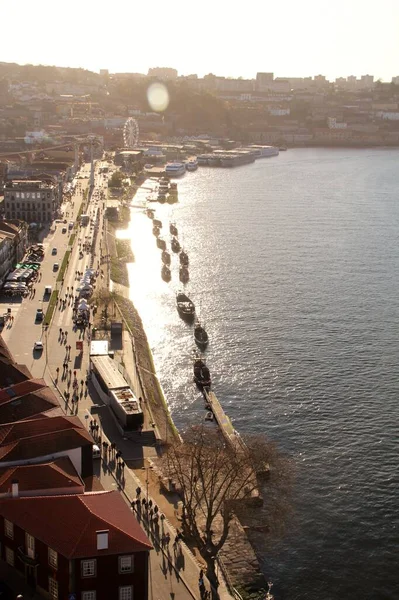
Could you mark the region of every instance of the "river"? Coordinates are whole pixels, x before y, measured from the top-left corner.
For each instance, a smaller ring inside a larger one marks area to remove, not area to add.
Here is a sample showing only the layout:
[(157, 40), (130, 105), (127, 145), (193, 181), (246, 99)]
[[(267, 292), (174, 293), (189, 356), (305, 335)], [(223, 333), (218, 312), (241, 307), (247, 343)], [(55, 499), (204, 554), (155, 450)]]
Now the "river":
[[(201, 168), (178, 181), (179, 203), (173, 206), (153, 204), (169, 245), (168, 223), (174, 220), (179, 230), (179, 238), (190, 257), (190, 283), (186, 286), (210, 335), (207, 361), (218, 397), (240, 433), (263, 432), (296, 461), (295, 511), (286, 534), (260, 556), (263, 571), (273, 582), (277, 600), (363, 599), (399, 598), (399, 578), (396, 558), (398, 539), (398, 445), (399, 349), (398, 332), (399, 276), (399, 151), (394, 149), (291, 149), (278, 156), (234, 169)], [(152, 223), (144, 212), (132, 207), (132, 220), (125, 234), (131, 238), (136, 261), (129, 268), (131, 297), (142, 317), (158, 374), (174, 419), (180, 429), (204, 419), (203, 401), (192, 382), (193, 331), (179, 319), (175, 306), (175, 294), (179, 286), (177, 254), (172, 256), (172, 282), (166, 283), (161, 280), (161, 254), (152, 235)]]

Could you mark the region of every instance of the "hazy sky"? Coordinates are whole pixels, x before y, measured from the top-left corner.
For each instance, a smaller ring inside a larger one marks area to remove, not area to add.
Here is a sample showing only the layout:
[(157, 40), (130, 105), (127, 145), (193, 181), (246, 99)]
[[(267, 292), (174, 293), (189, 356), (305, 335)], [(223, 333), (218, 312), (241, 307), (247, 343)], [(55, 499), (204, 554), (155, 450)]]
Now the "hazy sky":
[(277, 76), (312, 76), (321, 73), (331, 79), (340, 76), (371, 74), (386, 81), (399, 74), (399, 0), (284, 0), (272, 2), (268, 0), (135, 0), (115, 0), (111, 2), (87, 0), (69, 0), (65, 4), (53, 0), (21, 0), (12, 2), (0, 2), (1, 18), (0, 61), (9, 62), (81, 67), (96, 71), (104, 67), (113, 72), (147, 72), (149, 67), (158, 66), (175, 67), (180, 74), (196, 73), (200, 76), (209, 73), (235, 77), (254, 78), (257, 71), (271, 71)]

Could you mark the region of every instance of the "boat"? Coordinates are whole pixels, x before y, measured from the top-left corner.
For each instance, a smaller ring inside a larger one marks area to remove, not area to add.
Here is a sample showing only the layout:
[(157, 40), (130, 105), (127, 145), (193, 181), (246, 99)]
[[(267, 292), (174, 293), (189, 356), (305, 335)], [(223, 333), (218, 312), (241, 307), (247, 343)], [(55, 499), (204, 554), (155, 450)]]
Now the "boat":
[(159, 249), (165, 250), (166, 248), (166, 244), (165, 240), (159, 237), (158, 237), (156, 242)]
[(211, 384), (211, 379), (210, 372), (203, 359), (197, 357), (194, 362), (194, 381), (200, 389), (206, 388), (210, 388)]
[(154, 218), (154, 214), (155, 214), (153, 209), (147, 208), (146, 211), (147, 216), (152, 219)]
[(186, 169), (191, 172), (197, 170), (198, 168), (198, 161), (196, 157), (191, 157), (186, 163)]
[(178, 312), (180, 317), (190, 322), (194, 321), (195, 313), (195, 305), (185, 293), (179, 292), (176, 297), (176, 304)]
[(180, 162), (171, 162), (173, 163), (168, 163), (165, 167), (165, 175), (169, 177), (179, 177), (185, 174), (186, 170), (186, 167), (184, 163)]
[(152, 230), (153, 235), (157, 237), (160, 235), (160, 231), (159, 227), (154, 226)]
[(208, 161), (211, 155), (212, 154), (202, 154), (197, 157), (197, 159), (198, 165), (205, 166), (209, 165), (208, 164)]
[(160, 192), (157, 197), (157, 201), (161, 203), (165, 203), (166, 201), (166, 194)]
[(178, 202), (178, 197), (177, 192), (174, 194), (170, 193), (167, 197), (167, 201), (169, 204), (173, 204)]
[(194, 337), (195, 341), (199, 348), (204, 350), (207, 346), (209, 341), (209, 337), (205, 329), (200, 323), (198, 319), (195, 324), (194, 331)]
[(169, 185), (169, 179), (168, 179), (164, 177), (162, 177), (159, 182), (160, 186), (164, 186), (168, 187)]
[(182, 265), (188, 266), (189, 264), (189, 258), (187, 254), (184, 250), (181, 250), (179, 257), (181, 266)]
[(287, 151), (287, 147), (285, 146), (280, 146), (279, 149), (280, 153), (282, 151)]
[(179, 278), (182, 283), (187, 283), (189, 280), (189, 271), (187, 266), (183, 265), (184, 266), (180, 266), (179, 271)]
[(177, 183), (175, 182), (171, 182), (170, 185), (170, 189), (171, 193), (177, 193)]
[(246, 164), (252, 163), (255, 161), (256, 155), (255, 151), (239, 150), (235, 150), (230, 153), (227, 153), (221, 156), (220, 161), (220, 165), (225, 168), (229, 168)]
[(175, 224), (174, 223), (170, 223), (169, 229), (171, 234), (174, 236), (177, 236), (178, 234), (178, 230)]
[(248, 147), (248, 150), (255, 152), (255, 159), (269, 157), (278, 155), (280, 150), (282, 150), (284, 147), (279, 148), (275, 146), (271, 146), (269, 145), (265, 146), (255, 144)]
[(173, 252), (177, 253), (180, 251), (181, 247), (179, 241), (176, 237), (172, 237), (171, 244), (171, 248)]
[(210, 155), (208, 159), (208, 165), (211, 166), (216, 167), (220, 166), (221, 163), (220, 162), (221, 156), (215, 155)]
[(153, 221), (153, 225), (159, 228), (162, 228), (162, 221), (161, 221), (158, 219), (154, 219)]
[(161, 274), (162, 279), (167, 282), (169, 282), (171, 279), (171, 272), (169, 268), (169, 267), (164, 264), (162, 267)]
[(212, 412), (213, 411), (209, 411), (206, 413), (205, 420), (208, 421), (212, 421), (214, 420), (214, 416)]
[(162, 262), (166, 265), (170, 265), (171, 261), (171, 258), (169, 252), (165, 250), (163, 250), (162, 255)]

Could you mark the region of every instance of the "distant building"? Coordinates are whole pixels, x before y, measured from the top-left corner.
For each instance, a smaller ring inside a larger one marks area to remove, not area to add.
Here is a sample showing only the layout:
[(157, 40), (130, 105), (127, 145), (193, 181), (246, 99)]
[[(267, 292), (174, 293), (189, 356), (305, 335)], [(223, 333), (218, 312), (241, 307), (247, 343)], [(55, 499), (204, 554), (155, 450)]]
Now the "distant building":
[(362, 75), (359, 84), (361, 88), (365, 89), (369, 89), (373, 88), (374, 84), (374, 76), (366, 74), (368, 75)]
[(101, 77), (107, 77), (109, 76), (109, 72), (108, 69), (100, 69), (99, 73)]
[(156, 67), (154, 68), (150, 68), (148, 71), (148, 76), (150, 77), (154, 77), (165, 80), (176, 80), (178, 76), (178, 72), (176, 69), (170, 68), (160, 67)]
[(274, 73), (258, 72), (256, 75), (256, 89), (260, 91), (265, 91), (269, 89), (271, 89), (273, 83), (274, 77)]
[(399, 76), (396, 76), (392, 78), (392, 83), (395, 85), (399, 85)]
[(14, 219), (20, 219), (28, 223), (43, 223), (53, 221), (59, 202), (59, 185), (36, 180), (13, 180), (6, 183), (4, 189), (4, 201), (5, 215), (7, 220)]

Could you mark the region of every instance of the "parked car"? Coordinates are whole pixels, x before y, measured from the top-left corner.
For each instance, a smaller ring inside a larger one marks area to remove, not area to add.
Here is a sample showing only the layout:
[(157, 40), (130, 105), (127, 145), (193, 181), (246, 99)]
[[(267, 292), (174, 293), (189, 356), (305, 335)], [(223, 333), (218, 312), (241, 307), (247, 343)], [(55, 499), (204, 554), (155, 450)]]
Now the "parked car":
[(64, 228), (63, 226), (62, 231), (63, 234), (67, 232), (67, 228), (65, 226)]
[(36, 341), (34, 344), (33, 350), (42, 352), (44, 347), (42, 342), (40, 341)]
[(44, 317), (44, 314), (42, 309), (40, 307), (36, 312), (36, 321), (43, 321)]
[(92, 453), (93, 459), (96, 459), (101, 458), (101, 454), (100, 449), (98, 445), (94, 444), (92, 448)]
[(53, 266), (53, 271), (58, 271), (59, 267), (59, 263), (54, 263)]
[(57, 249), (58, 248), (54, 247), (52, 249), (52, 255), (56, 255), (57, 253)]

